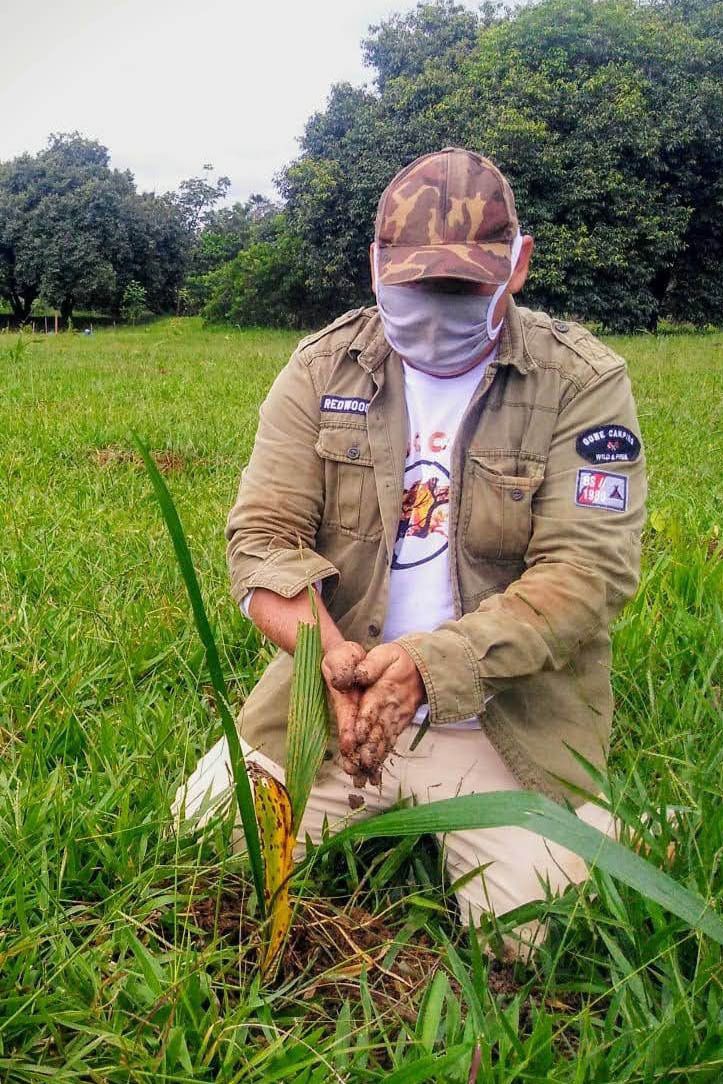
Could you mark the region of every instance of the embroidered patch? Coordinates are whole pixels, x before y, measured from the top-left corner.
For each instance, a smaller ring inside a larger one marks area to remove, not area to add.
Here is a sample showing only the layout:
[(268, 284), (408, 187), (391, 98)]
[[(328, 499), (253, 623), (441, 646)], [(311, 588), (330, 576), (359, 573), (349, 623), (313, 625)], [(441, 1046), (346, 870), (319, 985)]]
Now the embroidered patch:
[(576, 440), (576, 451), (583, 458), (592, 463), (632, 462), (639, 457), (641, 446), (639, 438), (625, 426), (609, 423), (585, 431), (579, 434)]
[(337, 397), (330, 395), (324, 395), (321, 399), (321, 410), (329, 412), (360, 414), (366, 414), (368, 410), (369, 400), (355, 397)]
[(602, 508), (618, 511), (625, 511), (627, 507), (628, 491), (628, 480), (627, 476), (601, 471), (596, 471), (582, 468), (577, 471), (576, 492), (575, 503), (580, 506)]

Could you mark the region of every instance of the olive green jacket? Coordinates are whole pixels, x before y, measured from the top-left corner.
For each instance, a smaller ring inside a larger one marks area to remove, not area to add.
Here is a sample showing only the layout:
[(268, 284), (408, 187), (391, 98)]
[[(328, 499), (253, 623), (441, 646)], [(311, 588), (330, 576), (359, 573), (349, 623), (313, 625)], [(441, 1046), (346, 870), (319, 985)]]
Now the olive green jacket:
[[(594, 464), (580, 452), (580, 439), (593, 432), (593, 453), (608, 426), (640, 435), (625, 361), (579, 325), (559, 322), (510, 302), (496, 360), (490, 364), (464, 416), (453, 451), (450, 490), (450, 560), (456, 618), (430, 633), (407, 634), (400, 641), (417, 664), (425, 685), (433, 725), (474, 716), (523, 786), (579, 802), (562, 781), (591, 790), (592, 781), (569, 750), (575, 750), (601, 770), (605, 766), (612, 716), (609, 625), (637, 586), (646, 486), (643, 454), (634, 440), (632, 456)], [(385, 341), (377, 309), (356, 309), (301, 342), (262, 404), (254, 449), (226, 527), (233, 596), (238, 603), (255, 586), (292, 597), (313, 581), (321, 581), (324, 601), (345, 637), (369, 648), (380, 642), (388, 599), (389, 570), (399, 522), (408, 434), (401, 361)], [(250, 694), (238, 718), (244, 738), (283, 765), (292, 659), (280, 651)]]

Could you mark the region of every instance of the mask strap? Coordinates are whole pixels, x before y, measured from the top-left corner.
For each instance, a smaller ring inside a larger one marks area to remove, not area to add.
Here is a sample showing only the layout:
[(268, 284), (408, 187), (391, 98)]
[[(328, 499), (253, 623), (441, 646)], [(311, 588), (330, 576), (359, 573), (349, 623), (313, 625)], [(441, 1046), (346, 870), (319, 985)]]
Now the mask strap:
[(501, 318), (496, 327), (492, 327), (492, 321), (496, 305), (506, 289), (514, 273), (518, 261), (522, 246), (522, 236), (519, 229), (513, 241), (510, 258), (511, 266), (511, 270), (507, 280), (503, 283), (499, 285), (492, 297), (487, 312), (487, 334), (490, 341), (495, 339), (499, 333), (504, 321), (504, 316)]
[(373, 247), (374, 253), (373, 257), (374, 271), (374, 283), (377, 307), (380, 313), (384, 315), (383, 305), (380, 298), (379, 255), (379, 244), (374, 240)]

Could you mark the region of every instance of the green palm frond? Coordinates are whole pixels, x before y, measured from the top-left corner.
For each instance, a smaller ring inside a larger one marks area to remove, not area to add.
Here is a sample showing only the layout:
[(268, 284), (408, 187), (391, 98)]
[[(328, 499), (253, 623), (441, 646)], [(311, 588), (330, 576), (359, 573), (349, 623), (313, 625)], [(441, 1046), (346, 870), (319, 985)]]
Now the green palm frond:
[(295, 656), (287, 735), (286, 786), (291, 802), (293, 818), (293, 833), (297, 834), (310, 792), (319, 769), (327, 746), (329, 727), (324, 683), (321, 671), (322, 650), (320, 626), (311, 588), (310, 594), (315, 621), (313, 625), (299, 622)]

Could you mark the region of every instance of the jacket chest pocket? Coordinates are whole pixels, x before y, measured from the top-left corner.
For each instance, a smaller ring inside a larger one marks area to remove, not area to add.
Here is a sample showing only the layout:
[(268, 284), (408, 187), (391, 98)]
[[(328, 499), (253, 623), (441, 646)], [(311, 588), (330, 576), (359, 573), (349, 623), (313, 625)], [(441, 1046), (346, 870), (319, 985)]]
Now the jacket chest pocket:
[(382, 524), (378, 503), (372, 459), (368, 436), (365, 430), (351, 427), (338, 428), (321, 427), (315, 450), (324, 462), (325, 476), (325, 501), (323, 517), (324, 526), (361, 539), (375, 541), (382, 536)]
[(532, 498), (543, 480), (544, 464), (536, 460), (528, 460), (514, 455), (500, 456), (469, 453), (464, 468), (461, 515), (462, 543), (465, 550), (472, 558), (505, 561), (520, 561), (527, 549), (532, 529)]

